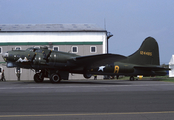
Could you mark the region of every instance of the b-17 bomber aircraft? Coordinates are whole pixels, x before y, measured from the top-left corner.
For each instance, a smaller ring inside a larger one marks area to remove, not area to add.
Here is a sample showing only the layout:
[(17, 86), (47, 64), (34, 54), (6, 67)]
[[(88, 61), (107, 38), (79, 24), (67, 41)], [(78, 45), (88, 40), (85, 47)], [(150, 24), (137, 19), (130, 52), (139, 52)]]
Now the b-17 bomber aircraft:
[(81, 56), (74, 54), (65, 52), (49, 50), (46, 46), (38, 48), (29, 48), (25, 50), (14, 50), (3, 53), (2, 57), (7, 63), (6, 67), (10, 68), (15, 67), (29, 69), (33, 69), (37, 72), (34, 76), (34, 82), (42, 82), (46, 78), (50, 78), (51, 83), (58, 83), (63, 79), (67, 81), (69, 77), (69, 73), (73, 73), (82, 74), (85, 78), (89, 78), (93, 75), (106, 75), (117, 76), (121, 75), (130, 76), (130, 80), (134, 80), (134, 77), (138, 75), (143, 76), (157, 76), (155, 75), (161, 76), (166, 75), (166, 68), (160, 67), (159, 63), (159, 54), (158, 45), (155, 39), (151, 37), (147, 37), (144, 41), (139, 49), (133, 54), (128, 57), (116, 54), (102, 54), (86, 56)]

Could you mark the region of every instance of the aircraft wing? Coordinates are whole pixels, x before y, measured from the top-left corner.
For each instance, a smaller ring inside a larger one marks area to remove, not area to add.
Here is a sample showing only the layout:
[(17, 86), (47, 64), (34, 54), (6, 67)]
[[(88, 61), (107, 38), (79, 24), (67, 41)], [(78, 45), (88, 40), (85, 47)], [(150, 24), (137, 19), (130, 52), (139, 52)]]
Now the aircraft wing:
[(113, 54), (101, 54), (97, 55), (83, 56), (79, 56), (74, 58), (69, 61), (70, 62), (72, 62), (76, 64), (77, 65), (83, 66), (92, 65), (97, 66), (104, 65), (119, 61), (128, 58), (126, 57), (121, 55)]

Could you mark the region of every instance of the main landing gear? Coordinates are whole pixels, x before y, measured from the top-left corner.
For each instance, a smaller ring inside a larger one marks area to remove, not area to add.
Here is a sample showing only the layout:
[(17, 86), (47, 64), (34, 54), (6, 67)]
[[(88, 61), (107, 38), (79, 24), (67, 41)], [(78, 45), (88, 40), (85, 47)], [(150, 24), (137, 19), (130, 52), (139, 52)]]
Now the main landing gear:
[(41, 70), (40, 72), (35, 74), (34, 76), (34, 80), (36, 83), (40, 83), (43, 82), (44, 78), (49, 78), (50, 80), (50, 82), (54, 83), (58, 83), (63, 79), (64, 80), (68, 80), (69, 76), (69, 72), (63, 71), (57, 71), (45, 70)]
[(34, 76), (34, 80), (36, 83), (40, 83), (43, 82), (44, 78), (43, 73), (41, 71), (40, 73), (36, 73)]
[[(50, 77), (50, 81), (53, 83), (59, 83), (61, 80), (61, 78), (59, 74), (53, 73)], [(34, 76), (34, 80), (36, 83), (40, 83), (43, 82), (44, 78), (43, 74), (41, 71), (40, 73), (36, 73)]]
[[(53, 73), (50, 77), (50, 81), (53, 83), (59, 83), (61, 80), (61, 78), (59, 74)], [(34, 76), (34, 80), (36, 83), (40, 83), (43, 82), (44, 78), (43, 74), (41, 71), (40, 73), (36, 73)]]
[(61, 78), (59, 74), (53, 73), (50, 78), (50, 81), (53, 83), (59, 83), (61, 80)]

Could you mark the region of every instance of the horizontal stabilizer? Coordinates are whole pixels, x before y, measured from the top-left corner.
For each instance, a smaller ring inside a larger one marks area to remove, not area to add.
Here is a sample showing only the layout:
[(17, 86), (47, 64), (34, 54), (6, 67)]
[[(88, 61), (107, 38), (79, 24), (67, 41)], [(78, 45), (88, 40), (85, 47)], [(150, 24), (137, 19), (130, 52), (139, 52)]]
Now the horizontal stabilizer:
[(159, 66), (135, 66), (133, 67), (137, 69), (150, 70), (156, 70), (154, 71), (161, 70), (170, 70), (170, 68), (166, 68)]

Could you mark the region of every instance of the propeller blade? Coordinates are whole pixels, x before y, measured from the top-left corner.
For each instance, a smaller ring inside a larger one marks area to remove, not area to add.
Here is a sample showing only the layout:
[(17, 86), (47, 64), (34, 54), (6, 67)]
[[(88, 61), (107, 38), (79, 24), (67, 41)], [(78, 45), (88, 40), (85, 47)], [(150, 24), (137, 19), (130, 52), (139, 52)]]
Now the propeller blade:
[(35, 53), (30, 61), (31, 61), (32, 64), (33, 62), (33, 61), (35, 58), (37, 53)]
[(45, 59), (48, 63), (48, 59), (52, 52), (52, 51), (51, 49), (46, 57), (46, 55), (44, 51), (43, 50), (43, 54), (44, 58), (42, 59)]

